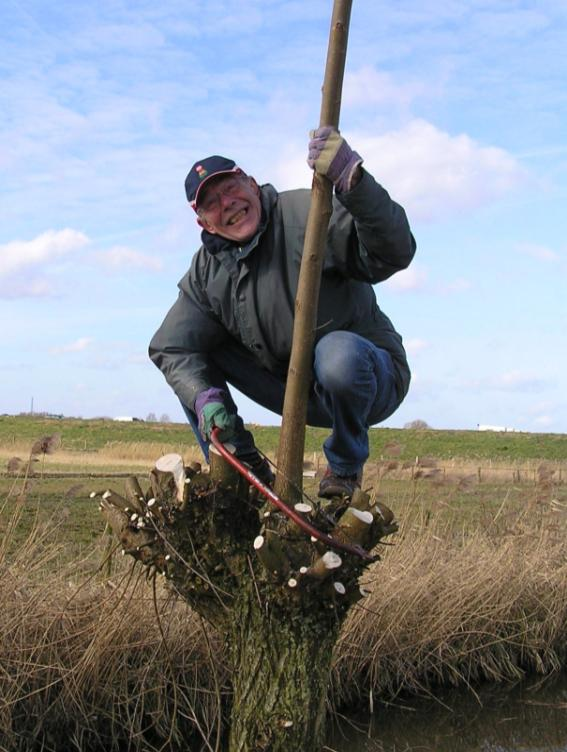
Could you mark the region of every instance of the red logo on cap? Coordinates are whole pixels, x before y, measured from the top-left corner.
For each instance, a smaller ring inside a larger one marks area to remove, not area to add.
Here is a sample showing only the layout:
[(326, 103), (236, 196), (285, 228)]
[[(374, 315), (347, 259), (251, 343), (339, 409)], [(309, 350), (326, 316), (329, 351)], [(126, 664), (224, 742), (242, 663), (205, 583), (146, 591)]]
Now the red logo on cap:
[(201, 180), (207, 176), (208, 172), (202, 165), (198, 165), (195, 169), (197, 173), (199, 179)]

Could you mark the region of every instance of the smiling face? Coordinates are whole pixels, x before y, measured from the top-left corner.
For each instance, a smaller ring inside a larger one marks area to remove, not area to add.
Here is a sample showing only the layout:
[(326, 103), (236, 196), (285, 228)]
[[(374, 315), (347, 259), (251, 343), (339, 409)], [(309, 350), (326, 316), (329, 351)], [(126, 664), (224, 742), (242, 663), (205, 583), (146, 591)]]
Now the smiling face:
[(241, 174), (239, 175), (223, 175), (216, 178), (211, 178), (199, 191), (197, 210), (199, 225), (209, 233), (215, 234), (237, 243), (244, 243), (248, 241), (255, 235), (261, 220), (261, 213), (260, 190), (254, 178)]

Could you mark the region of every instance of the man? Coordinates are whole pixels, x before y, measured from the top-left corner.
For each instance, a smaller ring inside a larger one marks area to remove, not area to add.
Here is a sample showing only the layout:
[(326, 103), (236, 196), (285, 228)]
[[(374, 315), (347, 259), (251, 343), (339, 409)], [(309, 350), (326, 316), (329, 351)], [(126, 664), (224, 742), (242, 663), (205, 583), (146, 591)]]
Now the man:
[[(278, 193), (270, 184), (260, 186), (229, 159), (213, 155), (194, 164), (185, 181), (186, 194), (202, 230), (202, 246), (193, 258), (189, 272), (179, 281), (180, 295), (150, 343), (150, 356), (177, 395), (208, 459), (208, 442), (214, 425), (222, 429), (221, 438), (235, 445), (236, 453), (265, 483), (274, 480), (269, 465), (257, 451), (252, 434), (245, 429), (229, 390), (228, 383), (257, 403), (274, 412), (282, 413), (287, 369), (291, 349), (295, 299), (310, 198), (308, 189)], [(319, 488), (320, 497), (350, 496), (361, 481), (363, 466), (368, 456), (368, 427), (392, 415), (408, 391), (410, 375), (401, 338), (377, 305), (372, 286), (409, 265), (416, 248), (404, 211), (361, 165), (363, 160), (334, 129), (324, 126), (310, 135), (308, 165), (332, 181), (335, 189), (320, 294), (307, 419), (308, 425), (332, 428), (323, 448), (329, 465)]]

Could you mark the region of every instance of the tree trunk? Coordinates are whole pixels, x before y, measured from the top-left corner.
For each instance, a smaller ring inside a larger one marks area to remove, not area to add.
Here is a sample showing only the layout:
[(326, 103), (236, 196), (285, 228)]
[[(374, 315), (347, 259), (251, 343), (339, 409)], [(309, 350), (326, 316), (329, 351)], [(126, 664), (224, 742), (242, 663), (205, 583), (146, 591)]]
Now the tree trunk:
[[(340, 556), (310, 539), (276, 509), (260, 504), (255, 490), (243, 484), (223, 458), (211, 452), (211, 474), (184, 467), (170, 455), (157, 461), (145, 492), (134, 478), (126, 484), (126, 497), (109, 490), (101, 498), (101, 509), (123, 546), (123, 551), (148, 566), (148, 574), (164, 574), (169, 587), (225, 636), (231, 663), (233, 694), (229, 724), (229, 752), (320, 752), (325, 739), (325, 709), (332, 653), (342, 623), (351, 605), (362, 596), (357, 579), (370, 562), (349, 553)], [(338, 539), (369, 548), (397, 528), (389, 510), (359, 491), (336, 524), (316, 505), (302, 509), (311, 522)]]
[(320, 752), (325, 741), (325, 719), (327, 690), (333, 647), (338, 635), (339, 621), (329, 608), (302, 614), (295, 593), (283, 601), (261, 603), (251, 583), (239, 595), (233, 613), (231, 637), (234, 694), (230, 726), (229, 752), (249, 752), (253, 750)]

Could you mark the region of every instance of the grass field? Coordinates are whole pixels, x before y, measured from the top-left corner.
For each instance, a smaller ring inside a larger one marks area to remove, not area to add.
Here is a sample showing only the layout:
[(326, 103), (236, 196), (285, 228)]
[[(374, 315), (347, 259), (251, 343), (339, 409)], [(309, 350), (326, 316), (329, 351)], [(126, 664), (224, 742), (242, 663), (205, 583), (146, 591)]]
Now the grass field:
[[(208, 634), (200, 620), (160, 585), (153, 592), (141, 569), (120, 555), (98, 512), (98, 497), (109, 487), (121, 493), (126, 473), (135, 473), (145, 486), (150, 468), (160, 454), (178, 450), (187, 459), (199, 457), (187, 426), (2, 417), (0, 421), (0, 460), (5, 464), (17, 454), (22, 461), (17, 469), (0, 477), (0, 602), (0, 749), (29, 750), (39, 740), (42, 750), (123, 751), (205, 749), (222, 719), (230, 684), (222, 638)], [(565, 436), (438, 431), (401, 431), (374, 429), (364, 485), (375, 490), (400, 521), (400, 530), (364, 579), (373, 593), (353, 609), (336, 650), (331, 701), (334, 708), (358, 707), (372, 697), (389, 699), (403, 692), (434, 693), (437, 685), (474, 685), (480, 681), (516, 681), (527, 674), (545, 675), (567, 666), (567, 440)], [(305, 491), (313, 496), (324, 465), (318, 452), (324, 431), (308, 431)], [(255, 428), (258, 444), (274, 457), (278, 429)], [(37, 451), (28, 465), (31, 447), (38, 438), (62, 434), (52, 455)], [(514, 467), (512, 475), (498, 472), (502, 468)]]
[[(384, 453), (384, 447), (395, 442), (400, 448), (399, 460), (405, 461), (414, 460), (416, 456), (432, 456), (440, 460), (462, 459), (519, 462), (530, 460), (567, 461), (567, 434), (500, 433), (494, 432), (372, 428), (370, 432), (370, 460), (378, 460)], [(196, 441), (188, 425), (137, 422), (125, 423), (110, 420), (52, 419), (29, 416), (0, 416), (0, 446), (4, 451), (23, 450), (42, 435), (57, 433), (61, 435), (63, 451), (93, 453), (110, 450), (118, 444), (142, 452), (144, 446), (160, 446), (169, 451), (174, 447), (183, 454), (188, 450), (196, 450)], [(258, 446), (267, 454), (276, 453), (279, 437), (279, 427), (251, 426)], [(306, 453), (318, 452), (328, 431), (324, 429), (307, 428), (305, 447)]]

